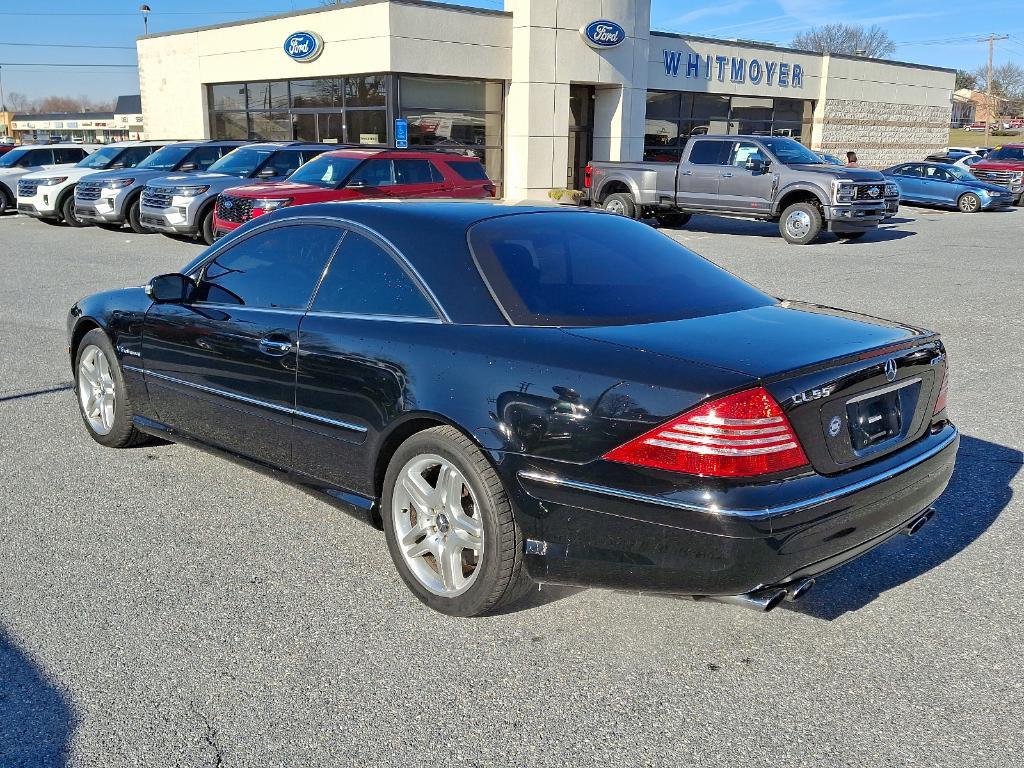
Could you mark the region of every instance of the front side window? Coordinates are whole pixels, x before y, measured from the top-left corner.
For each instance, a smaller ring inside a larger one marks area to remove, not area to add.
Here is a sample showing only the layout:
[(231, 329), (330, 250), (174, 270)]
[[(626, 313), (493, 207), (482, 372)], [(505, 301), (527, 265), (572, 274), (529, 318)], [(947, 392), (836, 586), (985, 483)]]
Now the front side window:
[(227, 154), (209, 166), (209, 171), (242, 177), (249, 177), (275, 152), (270, 149), (261, 149), (239, 148)]
[[(265, 173), (274, 177), (286, 177), (292, 174), (303, 163), (306, 158), (304, 154), (298, 151), (291, 150), (277, 151), (261, 166), (260, 170), (261, 174)], [(311, 157), (315, 155), (308, 155)]]
[(321, 156), (310, 161), (301, 167), (288, 178), (290, 182), (313, 185), (328, 188), (335, 188), (348, 178), (357, 167), (361, 164), (362, 160), (357, 158), (331, 156)]
[(342, 233), (337, 228), (309, 225), (280, 227), (254, 235), (219, 253), (204, 266), (194, 300), (198, 303), (232, 304), (250, 307), (299, 310), (306, 307), (314, 289)]
[(758, 146), (749, 142), (735, 142), (730, 153), (728, 164), (740, 168), (744, 168), (747, 162), (751, 160), (758, 160), (763, 161), (765, 157)]
[(370, 160), (358, 169), (352, 176), (349, 183), (361, 183), (368, 187), (379, 187), (392, 186), (396, 184), (394, 165), (391, 160)]
[(166, 146), (151, 155), (137, 165), (141, 169), (164, 170), (169, 171), (175, 169), (179, 162), (181, 161), (188, 155), (192, 148), (187, 146), (175, 145)]
[(637, 324), (706, 316), (773, 304), (774, 300), (656, 230), (617, 216), (572, 212), (511, 214), (482, 221), (469, 229), (469, 243), (482, 275), (513, 324), (537, 326), (597, 326)]
[(54, 150), (54, 162), (58, 164), (77, 163), (89, 154), (84, 149), (78, 148), (58, 148)]
[(195, 164), (196, 170), (205, 171), (226, 153), (233, 148), (218, 146), (203, 146), (195, 149), (185, 160), (182, 164), (191, 163)]
[(345, 237), (318, 291), (311, 310), (347, 314), (424, 318), (436, 318), (434, 309), (410, 277), (387, 251), (368, 238), (350, 231)]
[(116, 147), (105, 147), (82, 159), (75, 167), (93, 169), (103, 169), (107, 168), (126, 151), (122, 148)]

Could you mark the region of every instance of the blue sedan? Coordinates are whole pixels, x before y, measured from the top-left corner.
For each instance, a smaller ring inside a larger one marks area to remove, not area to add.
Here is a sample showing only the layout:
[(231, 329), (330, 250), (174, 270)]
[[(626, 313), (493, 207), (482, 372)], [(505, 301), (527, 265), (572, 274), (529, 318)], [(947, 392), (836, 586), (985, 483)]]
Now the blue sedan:
[(965, 213), (973, 213), (982, 210), (1013, 206), (1014, 196), (1010, 190), (975, 178), (968, 170), (952, 165), (938, 163), (918, 162), (896, 165), (881, 172), (899, 186), (901, 202), (954, 207)]

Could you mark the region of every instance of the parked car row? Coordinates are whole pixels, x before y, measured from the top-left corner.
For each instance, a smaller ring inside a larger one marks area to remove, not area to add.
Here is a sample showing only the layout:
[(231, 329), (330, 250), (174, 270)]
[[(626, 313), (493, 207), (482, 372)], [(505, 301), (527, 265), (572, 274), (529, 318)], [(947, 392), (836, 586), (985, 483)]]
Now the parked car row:
[(18, 212), (50, 222), (62, 222), (74, 227), (90, 225), (118, 229), (125, 225), (138, 234), (154, 232), (195, 237), (208, 244), (251, 219), (278, 208), (306, 203), (379, 197), (410, 197), (489, 198), (497, 192), (477, 157), (447, 151), (399, 151), (298, 142), (213, 141), (123, 142), (107, 145), (53, 145), (18, 148), (0, 159), (0, 212), (16, 205)]

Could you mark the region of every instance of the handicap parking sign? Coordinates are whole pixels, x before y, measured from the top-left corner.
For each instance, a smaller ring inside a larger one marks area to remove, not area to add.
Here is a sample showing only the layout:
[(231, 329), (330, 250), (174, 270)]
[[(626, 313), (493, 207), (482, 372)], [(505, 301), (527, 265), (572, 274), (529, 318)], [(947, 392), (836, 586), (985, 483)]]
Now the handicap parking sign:
[(408, 121), (404, 119), (396, 119), (395, 124), (395, 146), (399, 149), (408, 149)]

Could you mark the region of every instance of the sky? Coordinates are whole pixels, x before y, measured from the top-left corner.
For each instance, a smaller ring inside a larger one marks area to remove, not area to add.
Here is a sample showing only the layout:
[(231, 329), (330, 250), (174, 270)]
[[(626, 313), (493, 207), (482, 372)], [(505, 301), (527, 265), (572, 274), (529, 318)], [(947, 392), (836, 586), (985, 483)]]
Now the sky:
[[(996, 63), (1013, 60), (1024, 65), (1024, 21), (1020, 0), (974, 0), (969, 7), (947, 0), (932, 0), (928, 5), (918, 0), (721, 0), (699, 3), (676, 0), (652, 0), (652, 29), (787, 44), (796, 32), (829, 22), (876, 24), (886, 29), (898, 44), (895, 60), (972, 70), (986, 62), (987, 45), (975, 39), (990, 33), (1011, 35), (996, 45)], [(144, 31), (138, 1), (109, 0), (105, 3), (86, 3), (79, 0), (49, 0), (45, 3), (0, 3), (0, 72), (4, 94), (19, 92), (36, 99), (47, 96), (85, 96), (101, 102), (138, 91), (134, 41)], [(158, 32), (274, 14), (321, 5), (313, 0), (150, 0), (149, 31)], [(461, 4), (502, 9), (503, 0), (461, 0)]]

